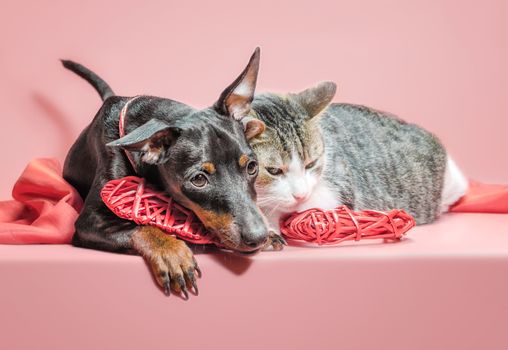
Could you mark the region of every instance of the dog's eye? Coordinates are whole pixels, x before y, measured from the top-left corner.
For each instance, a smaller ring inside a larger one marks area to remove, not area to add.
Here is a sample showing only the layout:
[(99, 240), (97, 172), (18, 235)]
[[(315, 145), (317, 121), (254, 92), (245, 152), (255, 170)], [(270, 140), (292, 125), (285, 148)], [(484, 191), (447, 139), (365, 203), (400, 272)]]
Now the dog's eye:
[(283, 172), (284, 171), (280, 168), (272, 167), (266, 167), (266, 170), (272, 175), (277, 176), (282, 174)]
[(310, 169), (314, 167), (316, 165), (318, 160), (315, 160), (309, 163), (305, 166), (305, 169)]
[(191, 183), (195, 186), (199, 188), (203, 187), (208, 184), (208, 180), (205, 175), (201, 174), (198, 174), (191, 179)]
[(247, 173), (252, 176), (256, 174), (257, 174), (258, 170), (258, 165), (256, 161), (250, 161), (247, 166)]

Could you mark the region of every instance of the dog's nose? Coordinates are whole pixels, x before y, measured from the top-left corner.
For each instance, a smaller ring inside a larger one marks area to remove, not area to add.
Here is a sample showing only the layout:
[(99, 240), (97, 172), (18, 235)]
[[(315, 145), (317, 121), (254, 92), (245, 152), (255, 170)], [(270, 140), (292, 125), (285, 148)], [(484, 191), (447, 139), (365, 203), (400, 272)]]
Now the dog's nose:
[(242, 240), (244, 244), (250, 248), (254, 249), (259, 247), (266, 243), (268, 236), (267, 232), (265, 228), (261, 228), (263, 229), (253, 230), (248, 231), (250, 232), (242, 233)]

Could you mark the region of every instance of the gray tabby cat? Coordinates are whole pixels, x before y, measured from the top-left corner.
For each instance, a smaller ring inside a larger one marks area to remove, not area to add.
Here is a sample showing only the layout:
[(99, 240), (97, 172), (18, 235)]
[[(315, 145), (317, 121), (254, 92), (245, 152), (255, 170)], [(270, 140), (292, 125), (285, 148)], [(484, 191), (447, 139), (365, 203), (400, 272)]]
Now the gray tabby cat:
[(355, 210), (386, 210), (402, 208), (412, 215), (418, 224), (431, 223), (467, 191), (467, 181), (435, 135), (417, 126), (406, 122), (392, 115), (363, 106), (347, 104), (329, 104), (335, 94), (336, 84), (325, 82), (297, 94), (278, 95), (269, 93), (256, 96), (252, 103), (250, 117), (258, 118), (267, 125), (263, 133), (250, 140), (259, 162), (259, 174), (256, 184), (259, 206), (267, 217), (272, 228), (278, 227), (279, 219), (286, 214), (315, 207), (329, 209), (344, 204)]

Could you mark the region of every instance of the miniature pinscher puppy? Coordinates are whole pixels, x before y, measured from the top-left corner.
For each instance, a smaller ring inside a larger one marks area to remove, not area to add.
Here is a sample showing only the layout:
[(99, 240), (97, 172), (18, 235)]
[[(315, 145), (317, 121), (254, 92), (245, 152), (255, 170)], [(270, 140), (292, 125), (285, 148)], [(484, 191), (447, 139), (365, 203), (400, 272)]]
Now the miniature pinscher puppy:
[[(84, 129), (68, 153), (64, 167), (64, 178), (77, 189), (84, 199), (84, 207), (75, 225), (75, 232), (72, 243), (76, 246), (113, 252), (142, 255), (150, 266), (157, 282), (168, 296), (171, 289), (187, 298), (191, 288), (197, 294), (196, 277), (201, 273), (192, 252), (184, 242), (153, 227), (138, 226), (133, 222), (121, 219), (109, 210), (102, 201), (99, 194), (104, 184), (110, 180), (132, 175), (144, 177), (151, 184), (163, 190), (176, 201), (192, 210), (221, 246), (249, 256), (269, 246), (281, 250), (284, 240), (273, 232), (269, 232), (264, 219), (257, 205), (254, 185), (258, 172), (258, 163), (248, 141), (265, 130), (263, 122), (248, 116), (253, 98), (259, 66), (260, 52), (258, 47), (252, 56), (246, 68), (234, 82), (222, 92), (217, 102), (211, 107), (199, 110), (173, 100), (149, 96), (140, 96), (134, 99), (116, 96), (106, 82), (90, 70), (72, 61), (62, 61), (64, 66), (89, 82), (100, 94), (103, 104), (90, 125)], [(125, 136), (120, 137), (119, 126), (121, 109), (126, 110), (124, 122)], [(128, 109), (124, 108), (128, 101)]]

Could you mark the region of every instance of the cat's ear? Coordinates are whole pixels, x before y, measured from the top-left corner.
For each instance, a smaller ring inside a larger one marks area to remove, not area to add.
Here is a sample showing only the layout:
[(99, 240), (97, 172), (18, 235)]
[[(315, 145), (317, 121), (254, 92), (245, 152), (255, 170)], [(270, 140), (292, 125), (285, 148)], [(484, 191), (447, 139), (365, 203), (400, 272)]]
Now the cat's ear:
[(260, 50), (258, 46), (255, 50), (251, 57), (247, 66), (237, 79), (223, 91), (217, 102), (215, 103), (214, 108), (221, 114), (230, 116), (237, 120), (239, 120), (246, 116), (250, 111), (250, 106), (254, 96), (259, 68), (260, 58)]
[(151, 164), (159, 164), (165, 157), (170, 147), (178, 136), (181, 129), (175, 128), (160, 120), (156, 119), (152, 119), (124, 136), (107, 144), (108, 147), (118, 147), (133, 152), (139, 152), (141, 155), (141, 160), (146, 163)]
[(241, 119), (241, 122), (244, 128), (244, 132), (247, 139), (248, 140), (250, 140), (258, 136), (264, 132), (266, 127), (265, 123), (262, 121), (253, 117), (249, 116)]
[(311, 118), (319, 114), (323, 109), (327, 107), (332, 100), (336, 92), (336, 83), (327, 81), (319, 83), (315, 86), (307, 89), (301, 92), (296, 94), (291, 94), (295, 99), (307, 112), (310, 118)]

